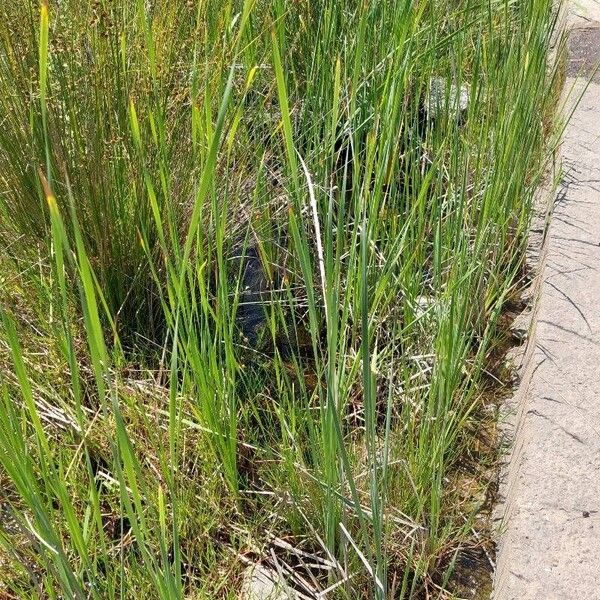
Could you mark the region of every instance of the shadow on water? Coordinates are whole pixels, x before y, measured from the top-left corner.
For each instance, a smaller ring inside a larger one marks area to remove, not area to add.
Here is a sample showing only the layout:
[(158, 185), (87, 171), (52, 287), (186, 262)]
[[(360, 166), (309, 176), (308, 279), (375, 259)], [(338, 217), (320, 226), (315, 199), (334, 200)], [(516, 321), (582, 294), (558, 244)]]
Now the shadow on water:
[(261, 260), (258, 250), (255, 246), (235, 248), (232, 258), (239, 274), (239, 304), (236, 319), (241, 333), (251, 347), (256, 347), (259, 342), (260, 334), (266, 322), (267, 314), (266, 305), (272, 301), (272, 286)]

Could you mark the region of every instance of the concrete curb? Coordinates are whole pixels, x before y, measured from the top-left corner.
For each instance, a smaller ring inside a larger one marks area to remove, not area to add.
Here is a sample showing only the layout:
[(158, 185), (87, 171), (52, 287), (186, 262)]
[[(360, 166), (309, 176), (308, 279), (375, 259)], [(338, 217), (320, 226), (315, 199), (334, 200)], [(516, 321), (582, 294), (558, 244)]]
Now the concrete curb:
[(576, 26), (571, 38), (567, 90), (572, 86), (577, 95), (585, 92), (566, 131), (562, 154), (566, 171), (555, 200), (555, 212), (544, 241), (537, 240), (538, 256), (534, 258), (538, 277), (531, 289), (532, 308), (518, 326), (529, 330), (529, 340), (520, 355), (520, 386), (505, 407), (509, 416), (502, 429), (504, 440), (512, 441), (512, 451), (503, 469), (500, 490), (502, 503), (497, 510), (500, 534), (493, 598), (497, 600), (600, 600), (600, 313), (598, 309), (600, 300), (600, 232), (600, 85), (594, 82), (586, 89), (595, 58), (600, 56), (600, 26), (600, 2), (588, 0), (588, 6), (570, 10), (569, 23)]

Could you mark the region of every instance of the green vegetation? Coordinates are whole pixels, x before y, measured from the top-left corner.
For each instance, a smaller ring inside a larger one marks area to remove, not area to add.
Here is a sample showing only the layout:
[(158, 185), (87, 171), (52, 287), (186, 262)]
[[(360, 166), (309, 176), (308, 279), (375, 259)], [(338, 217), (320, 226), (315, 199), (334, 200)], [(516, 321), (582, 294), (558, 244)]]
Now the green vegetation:
[(309, 598), (450, 598), (461, 592), (452, 571), (468, 552), (489, 548), (486, 520), (494, 443), (489, 394), (502, 333), (498, 325), (504, 307), (519, 294), (533, 196), (546, 163), (555, 78), (546, 65), (554, 20), (551, 0), (377, 0), (145, 0), (3, 0), (0, 15), (0, 598), (238, 598), (246, 565), (262, 562)]

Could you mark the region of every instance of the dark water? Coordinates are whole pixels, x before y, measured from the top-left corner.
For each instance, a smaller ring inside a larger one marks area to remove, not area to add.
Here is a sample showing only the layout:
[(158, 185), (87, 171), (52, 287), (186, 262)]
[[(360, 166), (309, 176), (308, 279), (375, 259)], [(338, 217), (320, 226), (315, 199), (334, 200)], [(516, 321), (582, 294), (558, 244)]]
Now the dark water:
[(271, 286), (263, 265), (257, 248), (252, 246), (237, 248), (234, 254), (235, 274), (240, 277), (239, 285), (240, 291), (239, 304), (236, 319), (241, 333), (251, 346), (257, 346), (266, 321), (266, 312), (267, 304), (271, 299)]

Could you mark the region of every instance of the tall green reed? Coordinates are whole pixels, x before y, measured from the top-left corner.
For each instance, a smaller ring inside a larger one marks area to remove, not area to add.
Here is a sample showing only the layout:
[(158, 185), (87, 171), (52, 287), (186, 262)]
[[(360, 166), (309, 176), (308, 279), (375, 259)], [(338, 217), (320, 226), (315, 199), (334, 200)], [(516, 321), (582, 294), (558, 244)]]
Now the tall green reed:
[[(60, 327), (57, 333), (70, 376), (72, 399), (80, 433), (91, 427), (85, 405), (91, 401), (111, 425), (111, 472), (118, 488), (119, 510), (130, 524), (137, 556), (121, 547), (118, 566), (107, 569), (114, 543), (107, 537), (102, 519), (102, 497), (108, 493), (99, 484), (85, 436), (80, 460), (85, 482), (77, 494), (90, 500), (81, 526), (77, 507), (70, 504), (63, 462), (46, 435), (10, 316), (3, 317), (24, 408), (11, 406), (6, 386), (2, 413), (3, 462), (23, 506), (35, 515), (42, 567), (66, 594), (102, 594), (116, 582), (122, 598), (131, 593), (127, 573), (137, 573), (156, 597), (183, 597), (185, 457), (207, 455), (205, 447), (184, 447), (185, 420), (203, 432), (197, 443), (210, 449), (204, 473), (218, 463), (225, 485), (221, 494), (235, 504), (236, 520), (248, 507), (248, 490), (285, 496), (281, 531), (311, 538), (313, 544), (363, 574), (361, 586), (374, 598), (411, 597), (433, 576), (453, 535), (457, 538), (456, 514), (446, 506), (447, 476), (459, 458), (460, 438), (479, 403), (480, 383), (495, 339), (496, 322), (520, 275), (532, 198), (543, 167), (543, 115), (550, 101), (546, 67), (553, 18), (548, 0), (522, 5), (500, 2), (207, 2), (176, 8), (170, 2), (62, 3), (50, 21), (47, 3), (42, 4), (39, 30), (17, 27), (22, 37), (2, 32), (1, 80), (7, 127), (0, 135), (6, 193), (0, 197), (1, 235), (49, 247)], [(159, 477), (151, 476), (133, 438), (120, 366), (139, 359), (166, 371), (167, 415), (164, 443), (157, 450)], [(262, 293), (262, 330), (254, 346), (240, 332), (239, 313), (244, 309), (245, 267), (236, 257), (252, 249), (258, 256), (269, 293)], [(421, 528), (400, 551), (394, 539), (404, 534), (393, 517), (398, 509)], [(32, 457), (24, 452), (14, 424), (31, 429), (38, 450)], [(453, 90), (468, 85), (469, 107), (459, 112)], [(37, 78), (30, 78), (32, 39), (38, 40)], [(439, 77), (445, 86), (434, 118), (431, 102)], [(12, 22), (24, 13), (16, 4), (6, 6), (2, 17)], [(45, 496), (27, 483), (37, 478), (47, 488)], [(7, 468), (10, 454), (22, 456), (16, 467)], [(85, 361), (76, 334), (86, 339)], [(51, 497), (61, 498), (61, 510), (52, 508)], [(22, 52), (22, 65), (11, 58)]]

